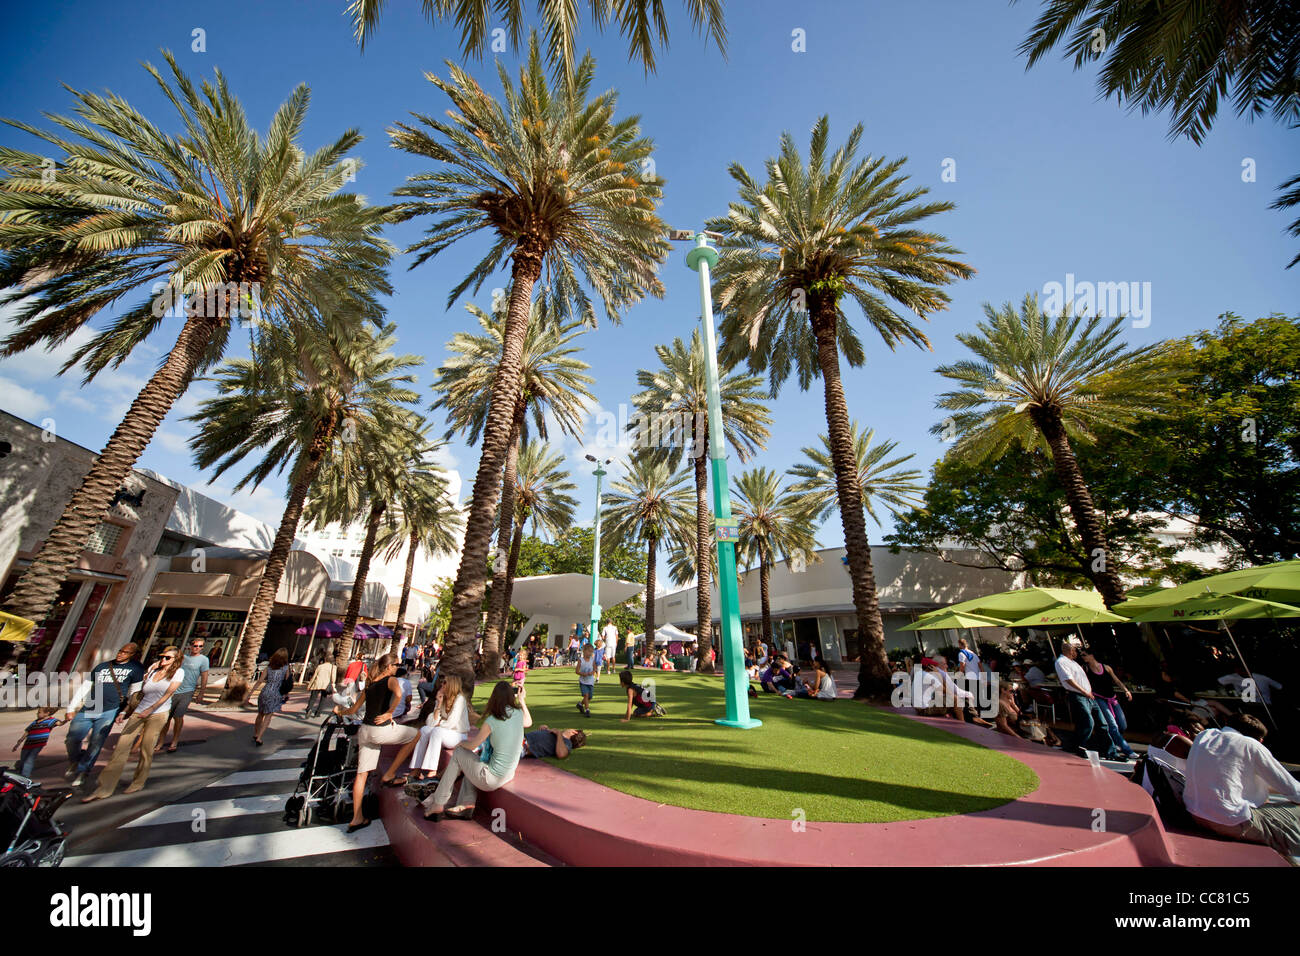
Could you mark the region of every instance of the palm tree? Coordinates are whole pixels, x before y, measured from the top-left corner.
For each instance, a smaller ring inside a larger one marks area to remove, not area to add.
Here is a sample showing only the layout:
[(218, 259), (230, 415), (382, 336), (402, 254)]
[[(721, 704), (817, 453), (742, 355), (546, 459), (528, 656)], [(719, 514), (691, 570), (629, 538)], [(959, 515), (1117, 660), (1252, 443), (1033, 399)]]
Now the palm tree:
[(1040, 311), (1036, 294), (1027, 294), (1019, 310), (1007, 302), (1000, 311), (985, 303), (986, 322), (977, 323), (978, 334), (960, 333), (956, 338), (977, 356), (936, 370), (962, 387), (939, 396), (938, 407), (955, 412), (949, 421), (935, 426), (932, 433), (957, 435), (950, 457), (975, 463), (999, 456), (1014, 444), (1027, 448), (1045, 443), (1090, 563), (1083, 569), (1109, 607), (1123, 600), (1124, 592), (1088, 487), (1075, 457), (1071, 441), (1093, 441), (1093, 429), (1099, 425), (1123, 430), (1140, 417), (1160, 414), (1178, 384), (1178, 373), (1168, 342), (1130, 349), (1120, 341), (1126, 317), (1117, 317), (1104, 325), (1101, 317), (1072, 316), (1068, 309), (1055, 318)]
[(763, 640), (771, 643), (773, 635), (770, 608), (769, 579), (771, 569), (779, 557), (809, 561), (817, 560), (812, 512), (802, 496), (790, 488), (782, 489), (780, 475), (763, 467), (742, 472), (734, 481), (733, 513), (738, 520), (738, 561), (748, 567), (757, 560), (760, 571), (760, 590)]
[(405, 471), (399, 475), (395, 504), (394, 525), (381, 527), (376, 540), (376, 549), (385, 561), (394, 560), (404, 547), (407, 552), (403, 585), (389, 650), (396, 653), (400, 648), (412, 584), (416, 555), (420, 548), (433, 555), (452, 553), (459, 544), (458, 535), (462, 530), (463, 520), (455, 501), (450, 496), (446, 472), (432, 461), (432, 455), (440, 449), (440, 444), (416, 450)]
[(948, 297), (941, 287), (973, 272), (941, 235), (916, 228), (918, 222), (952, 208), (952, 203), (920, 203), (926, 188), (907, 188), (902, 159), (856, 158), (863, 129), (855, 126), (846, 143), (828, 156), (828, 119), (823, 116), (814, 127), (806, 165), (789, 133), (782, 135), (780, 156), (766, 161), (767, 183), (761, 185), (738, 163), (729, 168), (739, 187), (739, 201), (730, 203), (728, 215), (708, 225), (722, 235), (713, 291), (723, 314), (723, 352), (734, 359), (747, 358), (752, 372), (767, 369), (773, 397), (793, 370), (804, 390), (820, 375), (857, 619), (863, 647), (858, 696), (886, 696), (889, 692), (889, 670), (860, 493), (856, 484), (849, 414), (839, 366), (840, 352), (853, 368), (865, 362), (864, 348), (840, 302), (852, 298), (871, 327), (892, 350), (900, 341), (928, 347), (928, 340), (906, 311), (923, 319), (946, 306)]
[(655, 606), (658, 548), (662, 546), (687, 548), (695, 539), (692, 492), (688, 484), (691, 476), (685, 471), (676, 473), (664, 462), (642, 450), (629, 460), (627, 476), (611, 482), (609, 490), (603, 497), (605, 538), (615, 546), (626, 545), (630, 550), (644, 541), (646, 549), (645, 635), (652, 646), (656, 629)]
[[(712, 512), (708, 499), (707, 449), (709, 444), (706, 358), (699, 329), (693, 333), (689, 348), (677, 337), (670, 346), (655, 346), (662, 367), (654, 371), (638, 370), (637, 379), (643, 390), (632, 398), (642, 417), (667, 419), (671, 424), (660, 432), (676, 443), (652, 450), (674, 472), (689, 459), (693, 460), (696, 496), (695, 569), (697, 581), (697, 646), (702, 668), (712, 670), (709, 655), (712, 639), (710, 569), (717, 561), (704, 558), (712, 552), (714, 542)], [(769, 434), (770, 414), (762, 402), (761, 377), (732, 372), (731, 366), (724, 362), (719, 369), (719, 388), (725, 437), (744, 462), (764, 444)]]
[[(422, 0), (422, 11), (432, 24), (451, 18), (461, 32), (461, 48), (465, 56), (482, 56), (494, 33), (494, 23), (503, 22), (515, 52), (524, 26), (523, 0), (467, 0)], [(615, 21), (629, 45), (629, 60), (642, 63), (648, 74), (655, 71), (655, 42), (667, 47), (669, 33), (662, 0), (589, 0), (592, 18), (597, 31), (603, 31), (607, 23)], [(572, 70), (577, 22), (576, 4), (537, 0), (538, 13), (558, 70)], [(710, 36), (724, 56), (726, 51), (726, 32), (722, 0), (685, 0), (685, 6), (697, 31)], [(348, 8), (357, 41), (362, 47), (376, 28), (386, 0), (354, 0)]]
[(358, 427), (353, 434), (357, 449), (352, 455), (330, 461), (322, 468), (308, 498), (304, 519), (319, 529), (334, 524), (349, 526), (360, 516), (364, 516), (366, 531), (353, 582), (341, 632), (335, 644), (335, 663), (342, 669), (349, 662), (363, 594), (381, 529), (391, 535), (398, 526), (392, 505), (400, 500), (401, 490), (411, 462), (419, 459), (430, 446), (423, 421), (407, 408), (394, 409), (396, 426), (381, 433)]
[[(850, 425), (850, 436), (856, 468), (856, 482), (864, 510), (879, 527), (881, 523), (872, 502), (881, 502), (892, 514), (899, 515), (903, 510), (922, 506), (924, 486), (918, 483), (923, 474), (917, 469), (899, 470), (900, 466), (916, 456), (910, 454), (892, 457), (897, 446), (896, 441), (886, 441), (873, 445), (874, 429), (859, 432), (859, 424), (854, 420)], [(839, 503), (838, 482), (828, 438), (821, 435), (822, 448), (806, 447), (801, 451), (807, 460), (790, 467), (788, 474), (799, 480), (791, 488), (816, 522), (825, 521), (836, 509)]]
[(101, 452), (7, 601), (5, 609), (32, 620), (43, 621), (61, 583), (161, 422), (195, 375), (220, 361), (234, 316), (257, 313), (264, 322), (281, 323), (311, 309), (378, 315), (374, 293), (390, 291), (384, 274), (392, 251), (379, 232), (387, 214), (340, 190), (354, 166), (345, 156), (362, 138), (352, 130), (308, 156), (297, 145), (308, 105), (309, 89), (300, 85), (276, 113), (264, 138), (252, 128), (221, 74), (197, 88), (166, 52), (174, 83), (145, 65), (177, 111), (184, 136), (169, 135), (117, 96), (74, 91), (77, 117), (50, 116), (70, 136), (7, 120), (63, 152), (64, 160), (49, 170), (40, 154), (0, 148), (0, 290), (0, 305), (12, 305), (15, 330), (0, 343), (0, 356), (13, 356), (35, 346), (57, 346), (124, 297), (139, 297), (74, 353), (62, 372), (84, 361), (87, 382), (108, 365), (120, 365), (169, 315), (183, 314), (176, 340)]
[[(517, 570), (525, 524), (531, 519), (534, 537), (541, 531), (544, 535), (557, 536), (571, 526), (577, 503), (570, 493), (577, 487), (569, 478), (569, 472), (561, 467), (564, 461), (563, 454), (544, 442), (534, 441), (525, 444), (519, 452), (515, 494), (514, 526), (505, 573), (501, 584), (502, 596), (495, 626), (504, 640), (514, 580)], [(493, 588), (498, 587), (494, 578)], [(495, 599), (492, 607), (498, 607)]]
[(401, 218), (429, 215), (435, 223), (413, 248), (417, 266), (476, 232), (487, 230), (495, 237), (486, 255), (449, 294), (449, 305), (468, 289), (475, 292), (507, 259), (512, 263), (508, 307), (477, 472), (472, 490), (444, 660), (448, 669), (472, 681), (471, 657), (484, 590), (483, 575), (514, 415), (522, 385), (522, 357), (534, 287), (541, 282), (548, 314), (559, 320), (577, 317), (595, 325), (593, 304), (579, 281), (579, 273), (599, 296), (611, 321), (619, 321), (619, 309), (648, 294), (664, 294), (655, 270), (667, 254), (666, 225), (654, 214), (662, 182), (642, 167), (654, 144), (640, 134), (637, 117), (615, 121), (616, 94), (611, 91), (589, 100), (595, 60), (586, 55), (570, 79), (549, 87), (534, 33), (517, 89), (501, 67), (502, 103), (487, 94), (463, 69), (448, 62), (449, 80), (429, 76), (455, 107), (447, 122), (417, 115), (418, 126), (402, 124), (390, 131), (394, 147), (438, 161), (438, 171), (412, 177), (397, 193), (412, 199), (400, 207)]
[(416, 379), (405, 370), (421, 364), (418, 356), (393, 356), (395, 325), (376, 331), (361, 324), (344, 325), (303, 320), (286, 329), (266, 328), (254, 358), (228, 360), (215, 374), (216, 396), (201, 403), (196, 414), (186, 419), (199, 427), (191, 443), (195, 465), (200, 471), (215, 468), (211, 481), (252, 455), (257, 462), (234, 489), (255, 488), (291, 463), (288, 499), (256, 592), (224, 694), (227, 700), (244, 700), (308, 495), (324, 462), (350, 458), (360, 452), (356, 434), (382, 434), (400, 429), (407, 413), (401, 404), (416, 401), (419, 395), (407, 386)]
[[(1213, 125), (1221, 99), (1231, 98), (1236, 114), (1255, 116), (1269, 110), (1276, 120), (1295, 126), (1300, 117), (1300, 4), (1294, 1), (1210, 3), (1189, 0), (1137, 3), (1114, 0), (1048, 0), (1020, 49), (1031, 67), (1062, 43), (1077, 69), (1104, 58), (1097, 84), (1100, 93), (1144, 112), (1170, 111), (1170, 136), (1186, 136), (1199, 146)], [(1270, 208), (1288, 209), (1300, 203), (1299, 176), (1280, 185), (1281, 196)], [(1299, 219), (1287, 231), (1300, 237)], [(1298, 254), (1287, 267), (1300, 261)]]
[[(596, 400), (588, 388), (595, 380), (584, 373), (590, 366), (576, 357), (580, 349), (573, 343), (585, 328), (580, 321), (561, 325), (548, 321), (534, 301), (521, 355), (521, 389), (515, 404), (502, 481), (498, 525), (497, 560), (494, 564), (491, 597), (483, 644), (482, 673), (494, 676), (497, 672), (501, 636), (509, 606), (500, 604), (506, 593), (506, 554), (510, 550), (519, 444), (529, 434), (528, 423), (530, 413), (535, 433), (542, 439), (548, 438), (547, 419), (549, 412), (564, 433), (579, 437), (589, 405)], [(440, 369), (432, 388), (438, 396), (431, 408), (448, 412), (448, 437), (456, 431), (465, 431), (469, 444), (476, 444), (485, 427), (496, 363), (503, 351), (504, 316), (490, 314), (473, 305), (466, 306), (483, 329), (483, 334), (458, 333), (446, 347), (454, 354)]]

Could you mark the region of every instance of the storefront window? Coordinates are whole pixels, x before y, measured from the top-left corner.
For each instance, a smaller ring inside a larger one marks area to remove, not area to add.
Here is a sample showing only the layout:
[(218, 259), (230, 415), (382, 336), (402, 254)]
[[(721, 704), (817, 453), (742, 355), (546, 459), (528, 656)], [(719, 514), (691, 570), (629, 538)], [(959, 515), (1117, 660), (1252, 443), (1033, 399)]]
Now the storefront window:
[(205, 641), (204, 654), (209, 657), (210, 666), (215, 668), (225, 666), (225, 658), (230, 654), (238, 639), (246, 614), (242, 611), (210, 610), (199, 610), (187, 641), (200, 637)]
[(58, 672), (69, 673), (74, 670), (86, 639), (111, 589), (111, 584), (99, 583), (94, 585), (60, 661)]
[(189, 608), (172, 608), (165, 611), (152, 641), (148, 641), (147, 645), (143, 647), (143, 660), (147, 662), (162, 648), (171, 645), (180, 646), (194, 610)]
[(29, 652), (25, 661), (29, 672), (43, 670), (47, 659), (70, 613), (78, 593), (84, 582), (73, 580), (61, 583), (52, 611), (39, 628), (34, 629), (29, 640)]

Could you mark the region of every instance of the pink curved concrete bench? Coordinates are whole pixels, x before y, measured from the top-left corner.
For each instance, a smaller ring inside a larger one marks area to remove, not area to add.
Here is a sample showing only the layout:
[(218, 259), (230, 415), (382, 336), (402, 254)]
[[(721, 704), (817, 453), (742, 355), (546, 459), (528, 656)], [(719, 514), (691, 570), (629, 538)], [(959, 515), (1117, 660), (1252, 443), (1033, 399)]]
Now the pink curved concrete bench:
[(798, 833), (790, 820), (747, 817), (663, 805), (607, 788), (541, 761), (524, 760), (510, 786), (480, 796), (480, 808), (505, 810), (505, 827), (560, 863), (581, 866), (839, 865), (856, 866), (1066, 866), (1287, 865), (1269, 848), (1196, 837), (1169, 837), (1148, 794), (1125, 777), (1073, 756), (970, 725), (940, 718), (909, 717), (1011, 756), (1033, 769), (1041, 781), (1037, 790), (1000, 807), (968, 814), (883, 824), (810, 822)]

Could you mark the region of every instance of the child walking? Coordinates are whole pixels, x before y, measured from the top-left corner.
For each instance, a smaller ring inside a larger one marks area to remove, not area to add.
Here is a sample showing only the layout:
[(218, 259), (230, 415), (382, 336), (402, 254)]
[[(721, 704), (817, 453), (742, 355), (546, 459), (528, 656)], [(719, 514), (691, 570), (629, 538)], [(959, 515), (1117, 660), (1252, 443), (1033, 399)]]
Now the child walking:
[(51, 707), (38, 708), (37, 718), (26, 727), (24, 732), (11, 750), (18, 750), (21, 744), (20, 758), (15, 772), (19, 775), (31, 779), (34, 771), (34, 765), (38, 755), (48, 742), (51, 730), (65, 721), (58, 719), (59, 708)]
[(577, 704), (578, 711), (588, 718), (590, 715), (590, 701), (593, 693), (596, 680), (596, 669), (593, 646), (588, 643), (583, 645), (581, 658), (575, 667), (575, 672), (579, 678), (580, 700)]

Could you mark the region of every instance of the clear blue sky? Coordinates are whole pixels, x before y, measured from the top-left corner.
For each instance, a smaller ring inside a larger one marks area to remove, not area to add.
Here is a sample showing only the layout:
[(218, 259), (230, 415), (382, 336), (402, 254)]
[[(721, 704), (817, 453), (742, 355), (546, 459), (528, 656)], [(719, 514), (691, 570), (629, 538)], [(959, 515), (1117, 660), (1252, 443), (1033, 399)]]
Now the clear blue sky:
[[(985, 301), (1001, 303), (1064, 280), (1151, 283), (1150, 326), (1127, 332), (1135, 344), (1209, 328), (1228, 309), (1247, 317), (1298, 310), (1300, 269), (1284, 270), (1296, 244), (1284, 235), (1285, 215), (1269, 209), (1278, 183), (1297, 172), (1297, 136), (1266, 119), (1251, 124), (1223, 114), (1204, 146), (1167, 139), (1165, 116), (1143, 117), (1097, 99), (1093, 71), (1074, 72), (1057, 58), (1027, 73), (1016, 50), (1040, 4), (945, 2), (790, 2), (734, 0), (728, 4), (729, 58), (704, 43), (670, 0), (672, 43), (653, 77), (628, 63), (621, 37), (584, 31), (578, 41), (598, 58), (597, 86), (618, 88), (622, 113), (639, 113), (666, 185), (663, 217), (675, 227), (688, 228), (724, 211), (735, 190), (725, 168), (735, 160), (757, 173), (787, 129), (806, 147), (808, 128), (826, 112), (836, 141), (863, 122), (865, 152), (908, 158), (911, 178), (958, 207), (928, 224), (949, 237), (979, 273), (951, 289), (952, 306), (928, 323), (933, 353), (911, 347), (892, 353), (868, 337), (868, 365), (845, 375), (851, 414), (912, 453), (925, 472), (945, 447), (928, 434), (943, 381), (933, 369), (961, 355), (953, 333), (974, 327)], [(228, 0), (220, 4), (138, 0), (129, 4), (76, 2), (14, 7), (0, 42), (0, 115), (41, 124), (40, 111), (68, 112), (72, 100), (59, 84), (114, 92), (166, 126), (172, 114), (139, 62), (161, 63), (159, 48), (172, 49), (191, 76), (221, 68), (259, 129), (298, 83), (311, 86), (312, 104), (302, 143), (311, 150), (353, 125), (365, 133), (357, 189), (377, 202), (429, 162), (390, 149), (385, 129), (415, 111), (440, 113), (448, 103), (422, 76), (458, 56), (454, 32), (423, 21), (417, 0), (391, 0), (378, 33), (362, 54), (353, 42), (343, 0)], [(149, 352), (84, 389), (75, 377), (54, 378), (55, 359), (37, 354), (0, 362), (0, 405), (31, 420), (54, 417), (61, 435), (98, 451), (169, 342), (160, 333)], [(601, 406), (615, 411), (634, 390), (636, 369), (654, 364), (653, 344), (690, 332), (698, 316), (697, 287), (681, 248), (664, 268), (668, 296), (629, 309), (620, 328), (606, 323), (583, 338)], [(410, 273), (407, 255), (396, 262), (391, 316), (399, 325), (401, 349), (426, 357), (419, 384), (425, 391), (451, 334), (470, 324), (461, 304), (446, 309), (446, 293), (486, 248), (482, 238)], [(759, 463), (784, 471), (825, 427), (820, 382), (808, 394), (789, 383), (772, 406), (776, 427)], [(206, 479), (189, 465), (184, 414), (207, 389), (196, 384), (143, 457), (142, 464), (200, 488)], [(208, 492), (274, 522), (284, 490), (273, 482), (254, 495), (233, 495), (225, 478)], [(468, 488), (478, 453), (456, 442), (450, 450)], [(595, 479), (580, 474), (582, 515), (592, 511)], [(403, 248), (419, 236), (420, 224), (404, 224), (390, 235)], [(34, 150), (36, 140), (5, 128), (0, 142)], [(819, 535), (823, 546), (843, 543), (837, 517)], [(191, 52), (193, 29), (206, 30), (206, 53)], [(470, 68), (495, 86), (492, 58)], [(1244, 158), (1254, 159), (1256, 182), (1241, 181)], [(806, 53), (791, 50), (795, 29), (806, 31)], [(941, 181), (945, 159), (955, 160), (956, 182)]]

